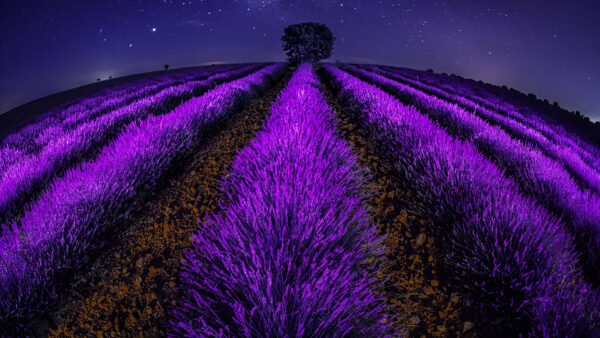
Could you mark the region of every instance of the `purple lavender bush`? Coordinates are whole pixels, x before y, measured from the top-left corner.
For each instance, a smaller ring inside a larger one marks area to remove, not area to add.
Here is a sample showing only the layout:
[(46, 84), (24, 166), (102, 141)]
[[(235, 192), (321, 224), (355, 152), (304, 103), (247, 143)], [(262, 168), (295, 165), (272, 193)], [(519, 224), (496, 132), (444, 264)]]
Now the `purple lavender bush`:
[(584, 139), (580, 133), (574, 132), (572, 127), (568, 128), (564, 123), (564, 119), (553, 119), (536, 109), (529, 107), (513, 95), (507, 95), (506, 91), (494, 90), (488, 86), (477, 83), (471, 80), (405, 69), (401, 69), (390, 67), (383, 67), (429, 84), (453, 94), (457, 93), (472, 100), (489, 109), (497, 111), (543, 133), (548, 138), (568, 145), (580, 155), (591, 166), (600, 171), (600, 149)]
[(470, 142), (481, 152), (493, 160), (495, 164), (504, 170), (519, 184), (519, 190), (534, 198), (550, 212), (563, 218), (565, 226), (573, 237), (577, 250), (582, 256), (581, 263), (588, 275), (596, 285), (600, 285), (600, 222), (600, 197), (588, 191), (582, 191), (569, 174), (560, 164), (544, 155), (541, 151), (511, 137), (499, 127), (490, 125), (479, 117), (457, 106), (380, 75), (362, 70), (355, 67), (347, 66), (373, 83), (388, 90), (405, 102), (409, 102), (444, 126), (446, 131), (460, 139)]
[(534, 146), (546, 155), (561, 164), (577, 182), (582, 189), (591, 189), (596, 195), (600, 194), (600, 172), (595, 169), (596, 162), (600, 162), (600, 157), (594, 161), (592, 156), (572, 142), (564, 142), (565, 138), (555, 134), (550, 137), (541, 131), (545, 125), (538, 123), (525, 124), (514, 117), (519, 113), (512, 111), (509, 117), (474, 101), (470, 97), (465, 97), (454, 92), (450, 93), (432, 85), (425, 84), (418, 80), (384, 70), (378, 67), (368, 67), (368, 69), (392, 79), (409, 85), (414, 88), (436, 96), (451, 103), (456, 103), (468, 111), (472, 112), (487, 122), (500, 127), (513, 137)]
[(175, 312), (172, 336), (299, 337), (380, 337), (389, 333), (389, 320), (383, 313), (383, 299), (375, 292), (377, 264), (383, 251), (381, 239), (376, 237), (374, 226), (370, 225), (365, 207), (366, 196), (365, 175), (348, 145), (335, 134), (334, 114), (317, 87), (318, 81), (310, 65), (302, 64), (272, 107), (272, 114), (255, 140), (238, 154), (226, 179), (223, 188), (228, 200), (222, 213), (211, 215), (195, 235), (193, 249), (185, 254), (183, 274), (185, 298)]
[(205, 80), (209, 77), (228, 71), (233, 67), (222, 66), (218, 68), (209, 68), (198, 70), (191, 74), (181, 73), (175, 73), (175, 76), (171, 76), (157, 79), (157, 83), (152, 85), (147, 85), (138, 90), (130, 90), (126, 94), (109, 97), (105, 97), (101, 100), (98, 99), (96, 104), (92, 106), (93, 108), (75, 111), (71, 111), (67, 113), (63, 112), (64, 119), (58, 125), (45, 129), (37, 135), (34, 141), (37, 147), (41, 149), (51, 141), (69, 132), (83, 124), (104, 114), (120, 108), (138, 100), (154, 95), (159, 92), (170, 87), (177, 87), (183, 84)]
[(325, 65), (327, 72), (343, 97), (360, 115), (370, 133), (394, 159), (394, 166), (414, 184), (418, 199), (425, 205), (435, 223), (446, 228), (448, 242), (445, 249), (448, 265), (460, 286), (473, 293), (479, 306), (481, 320), (487, 321), (487, 325), (502, 328), (502, 334), (508, 336), (523, 334), (538, 336), (545, 332), (559, 335), (565, 332), (577, 332), (584, 336), (594, 336), (598, 331), (600, 296), (581, 280), (581, 275), (575, 267), (576, 257), (573, 252), (570, 236), (565, 232), (557, 219), (519, 193), (514, 182), (504, 177), (503, 172), (477, 151), (474, 145), (449, 136), (443, 129), (420, 113), (413, 107), (404, 105), (382, 90), (330, 65)]
[(233, 65), (225, 65), (227, 66), (210, 67), (176, 72), (166, 75), (130, 82), (122, 86), (112, 87), (70, 105), (62, 105), (38, 116), (35, 120), (24, 127), (6, 136), (2, 141), (0, 148), (0, 158), (6, 147), (16, 148), (27, 154), (36, 154), (51, 141), (64, 135), (82, 124), (113, 110), (117, 109), (166, 88), (190, 81), (205, 79), (208, 76), (237, 67)]
[(3, 226), (3, 235), (0, 239), (0, 333), (9, 330), (20, 332), (29, 319), (46, 311), (60, 295), (61, 288), (68, 283), (69, 274), (88, 263), (88, 253), (103, 246), (108, 237), (119, 232), (118, 226), (129, 217), (132, 205), (146, 192), (151, 190), (175, 162), (190, 153), (201, 140), (207, 128), (213, 127), (231, 113), (237, 106), (265, 88), (275, 76), (279, 76), (283, 68), (282, 63), (265, 67), (243, 78), (220, 85), (201, 96), (188, 101), (166, 115), (152, 116), (138, 124), (130, 125), (118, 138), (103, 149), (97, 159), (70, 170), (54, 182), (26, 212), (19, 226), (15, 223)]
[(165, 113), (182, 102), (200, 94), (219, 83), (239, 77), (256, 69), (260, 65), (250, 65), (237, 69), (212, 75), (203, 80), (191, 81), (177, 86), (165, 88), (154, 95), (148, 96), (81, 125), (73, 131), (62, 136), (50, 143), (38, 154), (32, 154), (24, 157), (14, 163), (0, 174), (0, 224), (9, 221), (12, 217), (21, 212), (24, 205), (28, 202), (56, 176), (61, 174), (86, 159), (92, 159), (108, 141), (118, 136), (129, 123), (136, 123), (152, 114)]
[(5, 146), (0, 152), (0, 176), (4, 171), (4, 170), (13, 164), (23, 156), (23, 151), (17, 148), (14, 148), (9, 146)]
[[(64, 136), (81, 124), (89, 121), (105, 113), (119, 108), (145, 96), (153, 94), (160, 90), (176, 84), (180, 80), (167, 80), (163, 81), (148, 80), (142, 83), (133, 84), (128, 89), (103, 91), (103, 95), (98, 95), (82, 100), (77, 104), (70, 105), (66, 108), (61, 107), (39, 115), (35, 121), (28, 124), (24, 127), (6, 136), (0, 146), (0, 158), (9, 157), (12, 149), (20, 150), (22, 157), (13, 157), (11, 162), (5, 161), (5, 169), (27, 155), (36, 155), (54, 140)], [(4, 168), (0, 167), (1, 176)]]

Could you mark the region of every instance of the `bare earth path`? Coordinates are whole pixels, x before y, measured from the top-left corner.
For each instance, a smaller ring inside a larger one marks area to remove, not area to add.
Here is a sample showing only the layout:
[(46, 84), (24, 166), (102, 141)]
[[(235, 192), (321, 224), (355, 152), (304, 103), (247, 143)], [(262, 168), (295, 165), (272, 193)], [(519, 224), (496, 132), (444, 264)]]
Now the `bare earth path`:
[(460, 301), (459, 295), (453, 292), (446, 281), (443, 269), (440, 236), (435, 233), (435, 229), (419, 211), (411, 195), (410, 183), (400, 175), (387, 160), (379, 145), (370, 140), (368, 133), (362, 126), (357, 114), (346, 105), (338, 101), (335, 94), (327, 84), (326, 75), (321, 77), (330, 106), (334, 109), (339, 120), (338, 127), (342, 135), (359, 155), (359, 160), (362, 165), (368, 168), (373, 176), (373, 194), (369, 206), (373, 221), (379, 226), (381, 235), (388, 235), (385, 244), (388, 250), (386, 265), (382, 267), (379, 278), (388, 278), (383, 291), (393, 313), (398, 315), (398, 323), (408, 330), (409, 337), (458, 337), (461, 331), (458, 309)]
[(220, 182), (227, 168), (239, 150), (248, 144), (262, 127), (262, 122), (269, 112), (269, 107), (290, 77), (289, 70), (269, 91), (252, 101), (232, 117), (201, 146), (191, 163), (174, 176), (165, 189), (148, 203), (142, 215), (130, 226), (128, 231), (111, 243), (89, 275), (78, 287), (80, 293), (57, 317), (58, 327), (50, 335), (57, 337), (71, 336), (108, 337), (139, 336), (146, 337), (160, 337), (166, 335), (172, 310), (178, 299), (179, 269), (184, 250), (191, 247), (191, 236), (198, 228), (199, 220), (218, 208)]

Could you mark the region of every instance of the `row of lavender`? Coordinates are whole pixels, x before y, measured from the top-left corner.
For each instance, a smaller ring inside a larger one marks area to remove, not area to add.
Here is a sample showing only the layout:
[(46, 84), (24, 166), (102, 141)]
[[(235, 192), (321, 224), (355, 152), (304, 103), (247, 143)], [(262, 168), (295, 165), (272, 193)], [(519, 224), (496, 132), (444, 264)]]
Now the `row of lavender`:
[(600, 157), (597, 158), (572, 143), (563, 143), (558, 135), (553, 133), (551, 138), (538, 130), (538, 124), (532, 127), (519, 121), (514, 115), (521, 114), (516, 111), (509, 116), (488, 108), (479, 104), (460, 90), (450, 93), (431, 85), (425, 84), (420, 81), (376, 67), (368, 67), (373, 71), (387, 77), (411, 86), (417, 89), (436, 96), (449, 102), (458, 104), (467, 110), (472, 112), (488, 122), (499, 126), (513, 137), (535, 146), (546, 155), (564, 166), (583, 189), (590, 189), (596, 194), (600, 193), (600, 172), (595, 168), (600, 166)]
[(166, 88), (153, 95), (149, 95), (121, 108), (116, 109), (88, 122), (81, 125), (72, 131), (52, 141), (38, 153), (24, 156), (0, 173), (0, 222), (6, 222), (22, 211), (23, 206), (27, 203), (55, 177), (85, 160), (93, 159), (104, 145), (119, 135), (126, 124), (137, 123), (150, 115), (165, 113), (182, 102), (207, 90), (219, 83), (244, 75), (257, 68), (259, 65), (249, 65), (240, 68), (209, 76), (203, 80), (191, 81), (175, 86)]
[[(176, 73), (135, 83), (128, 87), (123, 89), (105, 90), (95, 96), (84, 99), (69, 106), (57, 108), (39, 116), (36, 121), (29, 124), (4, 138), (0, 147), (0, 173), (18, 159), (29, 154), (34, 154), (38, 152), (51, 141), (67, 133), (78, 125), (111, 110), (126, 104), (137, 98), (143, 97), (163, 88), (188, 80), (191, 75), (186, 73)], [(202, 76), (205, 70), (197, 75)]]
[(51, 141), (63, 135), (81, 124), (99, 116), (108, 111), (116, 109), (135, 100), (155, 93), (165, 88), (196, 79), (201, 79), (214, 73), (226, 70), (232, 66), (208, 67), (192, 71), (178, 72), (143, 81), (139, 81), (121, 89), (105, 90), (95, 96), (84, 99), (77, 103), (61, 109), (56, 109), (41, 115), (39, 121), (31, 123), (3, 139), (0, 149), (0, 171), (9, 159), (8, 154), (17, 152), (23, 154), (36, 153)]
[(191, 74), (182, 73), (178, 75), (158, 79), (157, 84), (144, 86), (137, 90), (129, 90), (120, 95), (107, 96), (100, 98), (94, 100), (88, 104), (89, 108), (84, 108), (75, 112), (70, 109), (61, 114), (64, 118), (61, 123), (45, 130), (37, 136), (35, 140), (38, 147), (43, 146), (51, 140), (67, 133), (82, 124), (105, 113), (121, 107), (137, 100), (154, 94), (166, 88), (176, 86), (191, 81), (202, 80), (212, 75), (226, 71), (232, 68), (231, 66), (218, 66), (220, 67), (202, 68)]
[(61, 105), (37, 116), (34, 121), (30, 122), (24, 127), (19, 129), (11, 134), (6, 136), (2, 141), (2, 146), (11, 146), (23, 149), (26, 145), (32, 148), (36, 145), (29, 145), (38, 135), (42, 131), (53, 124), (60, 123), (63, 119), (68, 118), (70, 112), (77, 116), (81, 112), (93, 110), (100, 104), (106, 101), (113, 101), (126, 95), (147, 87), (171, 80), (175, 76), (185, 76), (185, 74), (176, 73), (168, 75), (136, 82), (122, 87), (112, 87), (101, 91), (92, 96), (85, 97), (66, 104)]
[(406, 103), (415, 105), (420, 111), (427, 114), (442, 125), (449, 134), (471, 143), (482, 153), (489, 157), (498, 166), (507, 172), (511, 179), (518, 183), (520, 190), (540, 203), (552, 214), (559, 215), (564, 220), (564, 224), (574, 239), (576, 247), (583, 257), (581, 261), (590, 278), (596, 283), (600, 282), (600, 200), (597, 194), (581, 189), (561, 164), (546, 156), (538, 149), (513, 138), (498, 126), (492, 126), (476, 115), (460, 107), (381, 75), (369, 72), (349, 65), (347, 68), (371, 82), (388, 90)]
[(474, 83), (470, 80), (410, 70), (387, 67), (382, 68), (392, 71), (396, 74), (402, 75), (438, 88), (452, 94), (464, 97), (488, 109), (502, 114), (539, 132), (553, 142), (569, 147), (578, 153), (586, 162), (597, 170), (600, 170), (600, 149), (584, 140), (578, 134), (567, 131), (563, 125), (551, 119), (540, 111), (526, 107), (520, 106), (518, 102), (510, 103), (513, 101), (506, 95), (501, 95), (485, 89), (483, 85)]
[[(506, 115), (530, 127), (538, 130), (547, 137), (554, 142), (564, 144), (571, 147), (581, 155), (587, 163), (587, 161), (592, 162), (595, 168), (600, 170), (600, 164), (598, 158), (600, 158), (600, 149), (596, 146), (586, 141), (578, 134), (566, 130), (564, 126), (550, 119), (544, 114), (538, 111), (525, 107), (519, 106), (519, 102), (510, 103), (509, 98), (505, 95), (495, 94), (489, 91), (485, 90), (481, 92), (477, 89), (483, 86), (475, 86), (469, 81), (457, 78), (445, 77), (435, 74), (435, 77), (430, 79), (434, 75), (430, 74), (424, 76), (422, 75), (412, 75), (413, 78), (434, 86), (437, 78), (441, 88), (450, 93), (456, 93), (470, 99), (487, 108)], [(393, 72), (405, 75), (405, 73), (391, 68)]]
[(334, 114), (318, 88), (319, 82), (311, 66), (306, 64), (300, 66), (272, 107), (272, 114), (265, 123), (264, 129), (251, 144), (238, 154), (222, 187), (228, 199), (224, 212), (210, 216), (195, 235), (193, 251), (186, 252), (182, 277), (187, 288), (185, 302), (175, 311), (174, 336), (301, 337), (382, 336), (386, 328), (382, 311), (382, 299), (374, 293), (376, 264), (382, 251), (380, 240), (375, 236), (375, 227), (370, 225), (365, 206), (365, 175), (350, 147), (335, 134)]
[(36, 154), (54, 140), (67, 134), (80, 125), (111, 111), (122, 107), (166, 88), (190, 81), (201, 80), (211, 75), (226, 71), (235, 68), (231, 66), (222, 66), (218, 67), (208, 67), (197, 70), (193, 73), (189, 71), (160, 77), (135, 84), (129, 89), (103, 91), (104, 95), (98, 95), (81, 101), (80, 103), (58, 111), (42, 114), (43, 118), (36, 122), (31, 123), (5, 138), (0, 149), (0, 172), (20, 158), (30, 154)]
[[(393, 97), (375, 86), (362, 81), (339, 68), (327, 65), (326, 69), (345, 100), (360, 113), (366, 127), (374, 138), (379, 141), (394, 160), (396, 169), (414, 183), (419, 200), (427, 205), (434, 223), (448, 227), (447, 261), (460, 285), (473, 292), (481, 306), (482, 318), (486, 317), (496, 326), (505, 327), (506, 334), (528, 331), (535, 336), (593, 336), (600, 333), (598, 325), (600, 295), (584, 282), (575, 267), (576, 259), (569, 234), (565, 233), (559, 221), (534, 202), (520, 194), (514, 182), (509, 179), (471, 143), (450, 136), (439, 126), (413, 107), (403, 105)], [(437, 110), (443, 103), (427, 97), (428, 102), (419, 102), (420, 109)], [(381, 85), (386, 79), (354, 68), (353, 70)], [(452, 112), (460, 117), (464, 113)]]
[(220, 85), (201, 96), (188, 101), (166, 114), (158, 116), (151, 116), (138, 124), (129, 125), (119, 137), (104, 148), (96, 159), (66, 172), (64, 176), (53, 181), (51, 185), (26, 212), (19, 227), (16, 223), (3, 227), (3, 236), (0, 240), (0, 330), (19, 327), (24, 321), (45, 311), (57, 298), (69, 275), (86, 264), (90, 252), (102, 247), (109, 237), (119, 232), (118, 226), (127, 218), (129, 213), (143, 194), (152, 189), (173, 164), (190, 152), (202, 139), (205, 131), (214, 126), (231, 113), (238, 105), (266, 87), (274, 76), (279, 76), (283, 68), (282, 63), (265, 67), (243, 78)]
[(471, 80), (459, 79), (471, 88), (480, 88), (479, 92), (481, 97), (491, 99), (492, 102), (496, 102), (515, 107), (526, 117), (531, 116), (548, 125), (553, 129), (559, 129), (567, 132), (570, 137), (577, 142), (583, 141), (583, 145), (588, 146), (596, 150), (600, 149), (600, 122), (592, 123), (588, 117), (582, 115), (578, 112), (571, 112), (559, 107), (557, 103), (552, 105), (546, 100), (537, 99), (533, 94), (524, 94), (514, 90), (508, 90), (499, 86), (478, 82)]

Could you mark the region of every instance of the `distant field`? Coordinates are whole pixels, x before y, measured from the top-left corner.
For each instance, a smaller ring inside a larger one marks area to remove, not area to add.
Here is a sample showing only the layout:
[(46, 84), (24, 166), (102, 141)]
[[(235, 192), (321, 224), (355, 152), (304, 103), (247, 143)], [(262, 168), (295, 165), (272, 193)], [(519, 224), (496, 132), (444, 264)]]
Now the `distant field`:
[(519, 92), (455, 76), (380, 65), (251, 63), (208, 66), (140, 74), (85, 86), (39, 99), (0, 115), (0, 336), (173, 336), (332, 337), (345, 336), (510, 337), (515, 336), (600, 337), (600, 124)]

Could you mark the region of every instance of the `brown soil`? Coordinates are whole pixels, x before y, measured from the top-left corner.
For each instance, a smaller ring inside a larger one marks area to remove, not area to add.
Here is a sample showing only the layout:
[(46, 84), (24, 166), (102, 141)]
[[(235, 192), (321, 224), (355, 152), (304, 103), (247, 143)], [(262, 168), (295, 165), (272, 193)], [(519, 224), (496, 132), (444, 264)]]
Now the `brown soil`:
[(237, 113), (204, 144), (187, 166), (171, 179), (167, 187), (148, 203), (142, 215), (128, 227), (128, 232), (115, 239), (79, 287), (79, 295), (74, 295), (71, 303), (57, 317), (58, 327), (50, 335), (55, 337), (72, 336), (105, 337), (139, 336), (146, 337), (165, 336), (168, 331), (168, 321), (180, 297), (179, 284), (179, 271), (184, 250), (191, 248), (191, 235), (198, 229), (199, 221), (209, 213), (218, 210), (219, 190), (222, 177), (239, 150), (248, 145), (262, 127), (261, 123), (269, 112), (270, 105), (290, 77), (289, 71), (265, 94), (249, 103), (241, 112)]
[(382, 153), (381, 147), (369, 138), (369, 134), (359, 120), (358, 115), (338, 100), (328, 87), (325, 92), (330, 105), (335, 111), (338, 118), (338, 128), (342, 135), (359, 155), (359, 160), (362, 165), (368, 168), (373, 176), (373, 188), (374, 194), (370, 201), (369, 206), (373, 221), (377, 224), (381, 234), (387, 236), (385, 242), (388, 251), (386, 261), (378, 277), (385, 281), (383, 290), (392, 314), (397, 315), (397, 324), (406, 329), (410, 337), (458, 337), (462, 329), (458, 311), (461, 301), (459, 293), (453, 291), (443, 270), (442, 237), (436, 232), (435, 228), (419, 209), (412, 196), (410, 183), (394, 168), (386, 155)]

